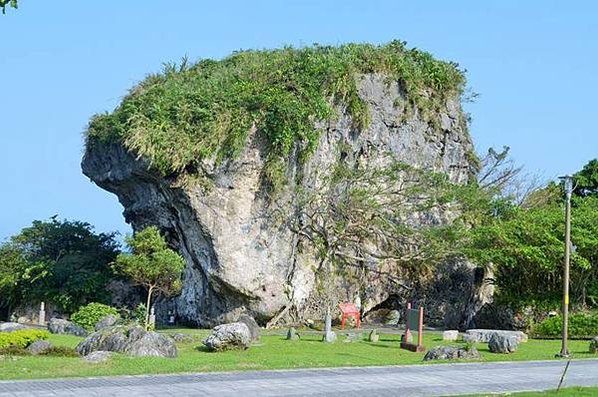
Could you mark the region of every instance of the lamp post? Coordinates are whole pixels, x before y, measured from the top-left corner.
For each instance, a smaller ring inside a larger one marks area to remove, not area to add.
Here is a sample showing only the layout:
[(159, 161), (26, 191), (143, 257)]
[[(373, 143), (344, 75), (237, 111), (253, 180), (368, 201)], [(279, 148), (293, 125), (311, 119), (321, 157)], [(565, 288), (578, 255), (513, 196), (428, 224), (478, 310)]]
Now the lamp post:
[(570, 353), (569, 352), (567, 343), (568, 339), (568, 316), (569, 294), (569, 278), (570, 256), (571, 245), (570, 238), (571, 208), (571, 197), (573, 189), (573, 179), (571, 175), (566, 175), (558, 178), (563, 180), (566, 197), (565, 224), (565, 252), (563, 276), (563, 290), (562, 313), (563, 324), (562, 325), (562, 345), (561, 352), (557, 355), (560, 357), (569, 357)]

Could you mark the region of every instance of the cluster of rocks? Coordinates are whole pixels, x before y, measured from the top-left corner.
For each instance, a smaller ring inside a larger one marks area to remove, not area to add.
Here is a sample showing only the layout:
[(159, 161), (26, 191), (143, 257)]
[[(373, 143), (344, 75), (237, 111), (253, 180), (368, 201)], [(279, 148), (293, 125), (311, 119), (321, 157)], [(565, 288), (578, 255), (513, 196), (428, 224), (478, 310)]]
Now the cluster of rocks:
[(429, 350), (424, 357), (423, 361), (438, 360), (452, 360), (456, 359), (469, 360), (477, 360), (481, 359), (481, 356), (477, 349), (473, 347), (468, 348), (449, 346), (438, 346)]
[(177, 357), (177, 351), (175, 342), (171, 337), (155, 332), (146, 331), (142, 326), (129, 326), (117, 325), (99, 329), (78, 344), (75, 350), (81, 355), (86, 356), (95, 351), (105, 351), (122, 353), (130, 356), (141, 357), (147, 356), (158, 357)]

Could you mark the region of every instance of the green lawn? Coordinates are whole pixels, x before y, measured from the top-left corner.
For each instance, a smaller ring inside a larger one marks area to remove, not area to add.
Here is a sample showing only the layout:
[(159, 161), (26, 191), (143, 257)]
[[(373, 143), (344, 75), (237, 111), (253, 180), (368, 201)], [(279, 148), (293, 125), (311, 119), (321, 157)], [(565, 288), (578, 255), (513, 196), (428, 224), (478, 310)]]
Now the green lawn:
[(518, 393), (496, 394), (484, 394), (473, 396), (474, 397), (495, 397), (502, 396), (525, 397), (550, 396), (575, 397), (593, 397), (598, 396), (598, 387), (572, 387), (568, 388), (564, 388), (557, 392), (556, 390), (552, 390), (541, 392), (524, 392)]
[[(6, 357), (0, 359), (0, 379), (20, 379), (83, 376), (121, 375), (217, 371), (252, 370), (317, 367), (360, 366), (422, 364), (423, 353), (413, 353), (399, 348), (398, 335), (381, 335), (381, 342), (374, 344), (366, 341), (351, 343), (344, 343), (340, 334), (340, 341), (334, 344), (323, 344), (318, 335), (304, 335), (300, 341), (288, 341), (278, 335), (264, 335), (260, 345), (256, 345), (245, 351), (235, 351), (219, 353), (211, 353), (202, 349), (201, 338), (207, 336), (208, 330), (176, 330), (178, 332), (193, 333), (198, 337), (196, 342), (178, 345), (179, 357), (175, 359), (161, 358), (133, 358), (116, 354), (109, 362), (102, 364), (89, 364), (78, 358), (46, 357), (37, 357), (29, 356), (12, 358)], [(531, 340), (522, 344), (516, 353), (509, 355), (491, 354), (485, 344), (477, 346), (483, 357), (483, 361), (546, 360), (554, 359), (554, 354), (560, 350), (560, 340)], [(587, 351), (588, 341), (570, 341), (570, 349), (576, 358), (587, 358), (592, 357)], [(82, 339), (74, 336), (52, 335), (50, 340), (53, 344), (74, 347)], [(427, 348), (445, 344), (438, 333), (426, 333), (424, 343)], [(173, 333), (175, 330), (169, 330), (164, 332)]]

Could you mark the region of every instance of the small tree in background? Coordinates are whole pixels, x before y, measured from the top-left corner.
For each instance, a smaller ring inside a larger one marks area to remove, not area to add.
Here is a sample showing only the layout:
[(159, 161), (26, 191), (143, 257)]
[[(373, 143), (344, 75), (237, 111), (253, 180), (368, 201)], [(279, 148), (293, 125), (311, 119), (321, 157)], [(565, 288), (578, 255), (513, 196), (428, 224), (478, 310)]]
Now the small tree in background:
[(148, 326), (152, 295), (157, 292), (167, 296), (178, 293), (181, 288), (181, 277), (185, 264), (184, 258), (168, 247), (166, 241), (160, 234), (158, 228), (152, 226), (146, 228), (132, 236), (128, 236), (125, 240), (132, 253), (122, 253), (118, 255), (113, 266), (114, 271), (130, 278), (134, 283), (144, 286), (147, 290), (147, 294), (145, 318), (145, 326)]

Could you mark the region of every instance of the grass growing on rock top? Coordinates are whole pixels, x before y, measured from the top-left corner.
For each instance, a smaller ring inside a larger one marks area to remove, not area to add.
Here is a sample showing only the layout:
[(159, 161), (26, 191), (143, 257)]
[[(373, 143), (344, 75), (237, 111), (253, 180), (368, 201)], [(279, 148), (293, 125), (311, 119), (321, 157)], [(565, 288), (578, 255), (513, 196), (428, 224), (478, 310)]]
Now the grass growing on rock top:
[[(381, 334), (379, 343), (362, 342), (344, 343), (342, 333), (339, 332), (339, 342), (332, 344), (321, 343), (321, 333), (302, 334), (301, 341), (287, 341), (282, 335), (263, 335), (261, 343), (251, 347), (245, 351), (233, 351), (218, 353), (207, 352), (202, 347), (201, 340), (210, 332), (203, 330), (167, 330), (166, 333), (183, 332), (195, 335), (195, 342), (177, 344), (180, 355), (176, 358), (136, 358), (115, 354), (107, 363), (97, 364), (87, 363), (80, 358), (28, 356), (0, 358), (0, 380), (115, 375), (128, 375), (193, 372), (283, 369), (418, 364), (422, 364), (423, 353), (413, 353), (399, 348), (399, 335)], [(501, 361), (548, 360), (554, 359), (554, 354), (560, 350), (560, 340), (531, 340), (520, 345), (518, 351), (509, 355), (493, 354), (488, 351), (486, 344), (480, 344), (476, 346), (482, 355), (484, 362)], [(425, 334), (424, 343), (428, 349), (440, 345), (464, 346), (462, 342), (452, 343), (442, 341), (441, 334), (429, 332)], [(575, 358), (585, 358), (596, 357), (587, 352), (588, 341), (570, 341), (570, 348)], [(74, 347), (82, 338), (64, 335), (51, 335), (49, 339), (54, 345)], [(438, 364), (444, 362), (438, 361), (430, 363)]]
[(220, 161), (237, 156), (244, 147), (248, 133), (254, 126), (267, 142), (268, 156), (265, 172), (267, 178), (274, 184), (284, 171), (284, 160), (296, 149), (303, 160), (312, 153), (320, 135), (314, 122), (336, 118), (336, 105), (345, 106), (357, 128), (365, 128), (370, 120), (367, 105), (358, 95), (357, 80), (363, 73), (382, 73), (392, 80), (397, 80), (405, 93), (409, 108), (418, 109), (424, 119), (437, 124), (439, 110), (446, 105), (447, 98), (461, 95), (465, 82), (464, 75), (457, 64), (436, 60), (427, 52), (407, 48), (405, 42), (393, 41), (385, 45), (349, 44), (336, 47), (315, 45), (310, 47), (267, 50), (239, 51), (219, 61), (206, 59), (192, 65), (185, 60), (179, 65), (167, 64), (162, 73), (151, 75), (134, 87), (113, 112), (94, 116), (87, 130), (87, 145), (114, 140), (121, 142), (133, 152), (150, 160), (153, 167), (165, 175), (197, 171), (202, 158)]

